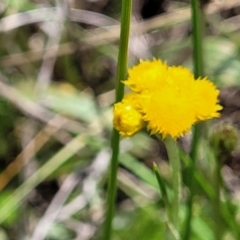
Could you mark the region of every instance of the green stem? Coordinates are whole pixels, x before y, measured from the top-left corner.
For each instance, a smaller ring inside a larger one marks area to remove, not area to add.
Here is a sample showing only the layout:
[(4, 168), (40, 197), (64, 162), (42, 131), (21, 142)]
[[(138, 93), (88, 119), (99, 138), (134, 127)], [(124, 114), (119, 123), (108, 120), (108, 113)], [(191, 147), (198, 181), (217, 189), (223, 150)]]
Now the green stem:
[(192, 34), (193, 52), (193, 56), (194, 74), (197, 79), (199, 76), (203, 76), (204, 72), (203, 59), (203, 53), (202, 49), (203, 37), (203, 10), (200, 6), (200, 1), (198, 0), (191, 0), (192, 23)]
[[(118, 102), (122, 100), (124, 93), (124, 86), (121, 81), (125, 79), (127, 74), (127, 67), (128, 47), (129, 37), (130, 23), (132, 7), (132, 0), (122, 0), (121, 28), (120, 33), (120, 38), (118, 60), (117, 74), (116, 95), (115, 102)], [(103, 240), (110, 240), (112, 231), (112, 222), (114, 214), (115, 206), (115, 199), (117, 184), (117, 177), (118, 161), (119, 149), (120, 137), (118, 132), (114, 128), (113, 130), (111, 142), (112, 154), (110, 166), (110, 175), (108, 181), (108, 187), (106, 205), (106, 216), (105, 223), (104, 227)]]
[(164, 203), (166, 209), (169, 210), (170, 208), (170, 204), (168, 198), (167, 192), (164, 181), (162, 179), (161, 175), (160, 175), (158, 167), (154, 161), (153, 163), (153, 170), (155, 174), (158, 184), (161, 196), (162, 196), (162, 199)]
[(158, 166), (153, 161), (153, 170), (155, 174), (159, 186), (160, 194), (161, 194), (164, 205), (165, 210), (166, 208), (167, 214), (167, 225), (172, 234), (173, 238), (177, 240), (181, 239), (180, 238), (179, 232), (175, 229), (175, 226), (173, 226), (172, 222), (170, 222), (172, 219), (171, 205), (169, 201), (166, 187), (164, 182), (159, 172)]
[[(193, 58), (194, 72), (195, 78), (197, 78), (204, 75), (203, 56), (202, 46), (203, 38), (203, 10), (200, 5), (200, 0), (191, 0), (192, 22), (192, 32), (193, 54)], [(189, 170), (190, 174), (189, 178), (190, 186), (189, 185), (190, 195), (188, 201), (188, 210), (186, 218), (185, 229), (183, 239), (186, 240), (190, 239), (192, 214), (193, 201), (195, 193), (195, 180), (194, 175), (196, 167), (197, 154), (200, 135), (201, 125), (196, 125), (193, 130), (193, 137), (191, 150), (190, 155), (192, 162), (191, 166)]]
[(216, 163), (215, 170), (215, 191), (216, 195), (215, 196), (215, 201), (213, 205), (214, 210), (214, 214), (213, 216), (215, 225), (214, 228), (215, 235), (215, 239), (218, 240), (222, 239), (223, 234), (222, 231), (222, 221), (220, 209), (221, 209), (220, 202), (220, 191), (222, 179), (221, 178), (221, 170), (220, 165), (215, 155), (215, 165)]
[(191, 156), (192, 163), (189, 168), (189, 189), (190, 193), (187, 204), (188, 205), (187, 212), (186, 220), (185, 225), (185, 231), (183, 235), (183, 239), (186, 240), (190, 239), (191, 231), (192, 210), (193, 206), (193, 201), (195, 194), (195, 186), (196, 184), (194, 176), (196, 168), (197, 151), (198, 147), (199, 135), (199, 125), (198, 125), (194, 127), (193, 132), (192, 148), (190, 154), (190, 158)]
[(172, 179), (174, 198), (172, 205), (171, 220), (172, 223), (177, 232), (179, 233), (179, 215), (180, 195), (180, 191), (181, 187), (180, 182), (181, 184), (180, 171), (180, 161), (178, 148), (175, 141), (172, 138), (168, 137), (164, 139), (164, 141), (167, 151), (172, 170)]
[[(213, 184), (215, 192), (215, 195), (212, 207), (213, 207), (213, 213), (214, 227), (215, 239), (218, 240), (222, 239), (224, 226), (225, 223), (223, 222), (224, 212), (224, 204), (226, 207), (227, 202), (227, 198), (225, 201), (223, 206), (221, 206), (221, 195), (220, 197), (221, 189), (224, 186), (221, 171), (222, 164), (220, 161), (219, 146), (215, 143), (212, 149), (211, 156), (210, 154), (211, 159), (214, 159), (214, 167), (213, 176), (214, 176), (213, 180)], [(229, 223), (229, 220), (225, 221)]]
[(125, 79), (127, 74), (128, 46), (129, 40), (130, 24), (132, 8), (132, 0), (122, 0), (122, 10), (121, 21), (120, 40), (119, 47), (118, 60), (117, 77), (116, 93), (116, 97), (115, 102), (118, 102), (122, 100), (124, 93), (124, 85), (121, 81)]

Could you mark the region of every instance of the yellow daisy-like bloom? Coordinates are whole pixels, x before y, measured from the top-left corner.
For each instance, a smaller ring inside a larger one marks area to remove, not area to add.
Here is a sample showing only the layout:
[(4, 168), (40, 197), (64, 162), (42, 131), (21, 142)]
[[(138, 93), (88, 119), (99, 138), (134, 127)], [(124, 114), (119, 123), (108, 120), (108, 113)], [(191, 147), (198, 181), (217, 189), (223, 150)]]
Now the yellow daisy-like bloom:
[(196, 117), (198, 121), (207, 120), (212, 118), (219, 117), (220, 113), (218, 111), (222, 109), (222, 106), (218, 104), (218, 99), (219, 91), (220, 90), (216, 89), (215, 85), (206, 78), (202, 79), (200, 79), (196, 80), (194, 85), (195, 89), (194, 90), (195, 95), (194, 104), (195, 102), (195, 107)]
[[(186, 92), (186, 89), (191, 89), (195, 81), (194, 76), (189, 69), (179, 66), (174, 66), (172, 67), (168, 67), (167, 78), (166, 80), (167, 84), (171, 84), (174, 88), (178, 88), (179, 91), (183, 91)], [(162, 89), (162, 86), (161, 87)]]
[(155, 59), (152, 61), (142, 61), (136, 66), (129, 70), (129, 76), (127, 80), (123, 81), (134, 93), (124, 98), (122, 102), (115, 104), (114, 111), (114, 126), (119, 131), (122, 136), (131, 136), (142, 128), (145, 122), (151, 133), (161, 133), (163, 137), (170, 136), (175, 139), (181, 136), (191, 129), (192, 125), (199, 121), (207, 120), (215, 117), (219, 117), (219, 112), (222, 108), (218, 103), (219, 90), (216, 89), (215, 85), (206, 78), (195, 80), (193, 74), (186, 68), (179, 66), (169, 67), (160, 60)]
[(188, 99), (192, 98), (192, 91), (181, 91), (177, 88), (171, 85), (168, 85), (159, 90), (155, 91), (150, 95), (140, 98), (140, 103), (142, 107), (142, 111), (144, 115), (143, 119), (149, 124), (147, 126), (153, 135), (153, 133), (161, 133), (164, 139), (168, 135), (175, 139), (190, 130), (191, 126), (195, 123), (196, 120), (193, 103)]
[(135, 94), (128, 94), (130, 95), (126, 95), (122, 101), (114, 105), (114, 117), (113, 121), (115, 129), (119, 131), (120, 135), (123, 137), (130, 137), (143, 128), (144, 124), (144, 122), (142, 118), (142, 114), (137, 110), (137, 101), (135, 98)]
[[(148, 90), (142, 91), (138, 98), (140, 110), (144, 115), (143, 119), (149, 124), (147, 126), (151, 133), (161, 133), (165, 137), (169, 135), (174, 138), (181, 136), (185, 133), (190, 130), (191, 126), (196, 122), (196, 117), (195, 115), (193, 101), (191, 101), (194, 95), (193, 91), (195, 80), (193, 74), (186, 68), (178, 66), (174, 66), (172, 67), (168, 67), (164, 77), (157, 84), (161, 83), (158, 88), (156, 85), (155, 88), (150, 91)], [(151, 79), (148, 79), (148, 82), (151, 82)]]
[(162, 84), (161, 81), (162, 80), (166, 79), (167, 75), (167, 65), (160, 60), (158, 59), (153, 59), (153, 61), (148, 61), (150, 60), (143, 61), (141, 60), (139, 65), (133, 67), (133, 68), (129, 69), (128, 73), (129, 77), (128, 78), (124, 83), (126, 85), (133, 91), (137, 93), (141, 93), (142, 91), (151, 90), (149, 91), (154, 90)]

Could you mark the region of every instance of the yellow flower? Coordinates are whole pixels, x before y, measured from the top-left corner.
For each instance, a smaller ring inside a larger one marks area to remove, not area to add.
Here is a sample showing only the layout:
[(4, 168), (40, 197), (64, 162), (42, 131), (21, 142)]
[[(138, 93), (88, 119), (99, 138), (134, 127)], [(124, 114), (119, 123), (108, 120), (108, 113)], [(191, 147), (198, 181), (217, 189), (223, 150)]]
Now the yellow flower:
[(144, 61), (140, 60), (140, 64), (139, 64), (131, 69), (129, 69), (128, 74), (129, 75), (128, 79), (124, 81), (124, 84), (128, 86), (133, 91), (137, 93), (139, 93), (146, 90), (150, 90), (150, 91), (155, 89), (161, 87), (161, 80), (166, 78), (167, 70), (167, 65), (160, 60), (158, 59), (153, 59), (153, 61), (149, 61), (149, 60)]
[(135, 94), (130, 94), (125, 96), (122, 102), (116, 103), (114, 106), (114, 117), (113, 121), (115, 129), (119, 131), (120, 135), (123, 137), (130, 137), (143, 128), (144, 124), (144, 122), (142, 118), (142, 114), (137, 110), (137, 101), (135, 98)]
[(145, 122), (151, 133), (160, 133), (165, 137), (168, 135), (175, 139), (181, 136), (191, 129), (192, 125), (199, 121), (207, 120), (215, 117), (219, 117), (219, 112), (222, 108), (218, 103), (219, 90), (216, 89), (215, 85), (206, 78), (195, 80), (193, 74), (186, 68), (179, 66), (174, 66), (170, 67), (165, 64), (161, 60), (153, 59), (153, 61), (142, 61), (136, 66), (129, 70), (129, 78), (122, 82), (128, 86), (134, 93), (124, 98), (122, 102), (115, 104), (114, 111), (114, 126), (119, 131), (122, 136), (131, 136), (142, 128)]
[(179, 91), (186, 91), (187, 87), (190, 90), (195, 81), (194, 76), (189, 69), (179, 66), (171, 66), (173, 67), (168, 67), (167, 77), (166, 82), (169, 84), (173, 85), (174, 88), (178, 88)]
[(142, 111), (144, 115), (143, 118), (148, 124), (147, 126), (151, 133), (160, 133), (165, 137), (168, 135), (175, 139), (190, 130), (191, 126), (195, 123), (196, 119), (195, 115), (194, 108), (192, 101), (188, 101), (192, 98), (192, 91), (179, 91), (179, 89), (171, 85), (167, 85), (161, 89), (153, 92), (152, 94), (147, 94), (148, 96), (140, 98), (140, 103), (142, 107)]
[(220, 115), (218, 111), (222, 109), (222, 106), (218, 104), (218, 99), (219, 91), (220, 90), (216, 89), (215, 85), (206, 78), (202, 79), (199, 79), (195, 81), (195, 87), (194, 91), (195, 95), (194, 104), (195, 102), (195, 107), (196, 117), (198, 121), (206, 120), (217, 117)]

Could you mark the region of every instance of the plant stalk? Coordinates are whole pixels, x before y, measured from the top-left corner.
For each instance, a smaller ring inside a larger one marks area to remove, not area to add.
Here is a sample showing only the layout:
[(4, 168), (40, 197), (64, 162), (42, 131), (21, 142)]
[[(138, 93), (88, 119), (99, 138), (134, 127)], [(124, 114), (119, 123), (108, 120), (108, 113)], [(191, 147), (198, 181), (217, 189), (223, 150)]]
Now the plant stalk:
[[(124, 86), (122, 80), (126, 79), (127, 73), (128, 46), (131, 15), (132, 9), (132, 0), (122, 0), (121, 28), (120, 33), (120, 38), (118, 58), (117, 73), (116, 80), (117, 78), (116, 89), (115, 103), (121, 101), (123, 97), (124, 93)], [(108, 185), (106, 205), (106, 216), (103, 235), (103, 240), (110, 240), (112, 233), (112, 221), (114, 216), (115, 208), (115, 200), (117, 185), (117, 177), (118, 161), (119, 151), (120, 137), (118, 132), (113, 128), (111, 143), (112, 155), (110, 165), (110, 172), (108, 181)]]
[(172, 179), (174, 198), (172, 203), (171, 216), (171, 221), (176, 231), (179, 233), (179, 210), (180, 200), (181, 180), (181, 176), (180, 178), (181, 171), (179, 153), (176, 141), (174, 140), (170, 137), (166, 137), (164, 140), (165, 145), (167, 150), (169, 160), (171, 165), (172, 173)]
[[(191, 0), (191, 11), (192, 15), (191, 19), (192, 23), (192, 33), (193, 55), (193, 61), (195, 79), (201, 76), (204, 77), (203, 55), (203, 51), (202, 47), (203, 43), (203, 10), (200, 4), (201, 4), (199, 0)], [(200, 136), (200, 131), (202, 126), (198, 124), (198, 125), (194, 126), (193, 130), (193, 134), (192, 145), (190, 155), (192, 162), (190, 169), (190, 174), (189, 178), (190, 186), (189, 185), (190, 194), (187, 205), (188, 205), (184, 232), (183, 237), (184, 240), (190, 240), (191, 230), (192, 213), (194, 194), (195, 196), (195, 179), (194, 177), (196, 166), (197, 155)]]

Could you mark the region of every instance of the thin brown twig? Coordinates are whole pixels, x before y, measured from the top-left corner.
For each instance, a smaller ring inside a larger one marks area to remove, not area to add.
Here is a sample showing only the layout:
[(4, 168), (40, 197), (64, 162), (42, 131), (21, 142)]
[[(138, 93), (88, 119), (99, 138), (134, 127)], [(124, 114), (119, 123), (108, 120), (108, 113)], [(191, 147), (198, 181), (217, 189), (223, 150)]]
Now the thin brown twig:
[[(60, 125), (57, 126), (59, 127), (55, 127), (51, 126), (55, 119), (53, 118), (54, 119), (50, 120), (48, 124), (30, 141), (22, 151), (7, 167), (0, 175), (0, 191), (10, 182), (15, 175), (19, 173), (23, 166), (27, 164), (32, 157), (39, 151), (50, 138), (51, 136), (59, 130)], [(63, 120), (62, 124), (66, 123)]]

